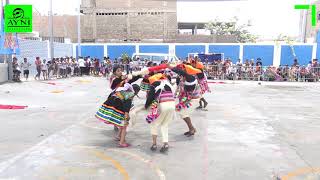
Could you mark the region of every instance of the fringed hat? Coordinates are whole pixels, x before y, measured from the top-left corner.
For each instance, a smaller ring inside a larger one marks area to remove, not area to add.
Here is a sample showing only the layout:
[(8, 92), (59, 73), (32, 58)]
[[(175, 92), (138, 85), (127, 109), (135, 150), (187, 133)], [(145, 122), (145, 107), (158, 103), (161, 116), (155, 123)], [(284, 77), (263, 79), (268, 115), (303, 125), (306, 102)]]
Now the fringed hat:
[(165, 75), (161, 73), (158, 73), (150, 77), (149, 78), (149, 83), (152, 84), (157, 81), (161, 80), (162, 79), (166, 79), (166, 76)]

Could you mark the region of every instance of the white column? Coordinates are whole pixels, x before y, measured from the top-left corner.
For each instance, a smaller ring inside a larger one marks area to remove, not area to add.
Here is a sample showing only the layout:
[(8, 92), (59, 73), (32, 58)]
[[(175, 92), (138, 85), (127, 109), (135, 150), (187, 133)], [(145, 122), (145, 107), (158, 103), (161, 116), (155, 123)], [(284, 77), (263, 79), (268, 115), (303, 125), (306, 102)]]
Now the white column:
[(74, 44), (72, 44), (73, 48), (73, 55), (71, 56), (76, 57), (77, 57), (77, 51), (76, 53), (77, 48), (77, 44), (72, 43)]
[(169, 55), (175, 55), (175, 44), (170, 43), (169, 46)]
[(273, 66), (279, 66), (281, 62), (281, 49), (282, 45), (280, 44), (274, 44), (274, 55), (273, 62)]
[(240, 44), (239, 53), (239, 58), (241, 59), (241, 63), (245, 62), (243, 60), (243, 44)]
[(317, 51), (317, 43), (314, 43), (313, 46), (312, 55), (312, 59), (316, 59)]
[(209, 52), (209, 43), (206, 43), (205, 46), (205, 54), (208, 54)]
[(140, 51), (139, 46), (141, 45), (139, 44), (134, 45), (136, 46), (136, 53), (139, 53)]
[(108, 51), (107, 44), (104, 44), (104, 57), (108, 57)]

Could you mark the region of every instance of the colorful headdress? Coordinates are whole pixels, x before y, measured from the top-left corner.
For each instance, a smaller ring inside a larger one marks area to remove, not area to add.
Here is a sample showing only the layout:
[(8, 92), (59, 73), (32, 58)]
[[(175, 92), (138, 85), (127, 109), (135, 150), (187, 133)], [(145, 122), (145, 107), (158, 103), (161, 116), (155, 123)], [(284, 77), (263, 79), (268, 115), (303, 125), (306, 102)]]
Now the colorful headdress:
[(190, 75), (195, 75), (202, 72), (201, 71), (201, 70), (195, 68), (190, 65), (184, 65), (186, 72)]
[(165, 75), (161, 73), (158, 73), (154, 75), (150, 77), (149, 76), (149, 80), (148, 78), (150, 84), (154, 84), (153, 83), (162, 79), (166, 79), (166, 76)]

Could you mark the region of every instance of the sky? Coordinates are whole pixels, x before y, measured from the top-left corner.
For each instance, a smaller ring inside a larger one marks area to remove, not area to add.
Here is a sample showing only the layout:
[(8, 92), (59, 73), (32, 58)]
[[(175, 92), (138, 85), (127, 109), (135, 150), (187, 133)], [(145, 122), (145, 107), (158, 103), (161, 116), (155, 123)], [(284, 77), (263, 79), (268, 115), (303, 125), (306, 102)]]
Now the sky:
[[(227, 20), (237, 15), (242, 23), (251, 22), (252, 26), (250, 29), (251, 32), (259, 36), (263, 39), (275, 38), (280, 34), (292, 36), (298, 36), (299, 34), (300, 11), (294, 9), (294, 4), (309, 4), (315, 0), (245, 0), (236, 2), (235, 1), (225, 2), (178, 2), (177, 13), (178, 11), (178, 22), (206, 22), (217, 18), (221, 20)], [(76, 14), (76, 10), (79, 0), (53, 0), (53, 13), (62, 14)], [(36, 10), (44, 14), (49, 11), (49, 0), (10, 0), (10, 3), (15, 4), (32, 4)]]

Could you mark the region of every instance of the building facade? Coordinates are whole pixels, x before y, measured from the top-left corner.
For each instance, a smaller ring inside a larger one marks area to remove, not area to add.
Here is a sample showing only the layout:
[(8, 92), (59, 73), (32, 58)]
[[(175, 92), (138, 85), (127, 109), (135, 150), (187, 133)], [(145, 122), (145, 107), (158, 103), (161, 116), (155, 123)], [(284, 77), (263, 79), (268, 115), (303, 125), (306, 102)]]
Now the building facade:
[(145, 0), (82, 0), (81, 9), (82, 16), (81, 17), (81, 32), (82, 42), (166, 42), (174, 40), (176, 38), (177, 30), (177, 5), (176, 1)]

